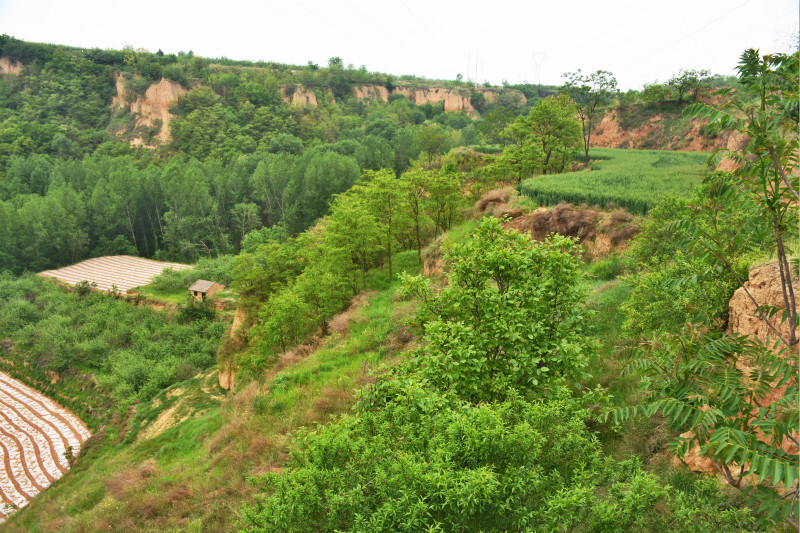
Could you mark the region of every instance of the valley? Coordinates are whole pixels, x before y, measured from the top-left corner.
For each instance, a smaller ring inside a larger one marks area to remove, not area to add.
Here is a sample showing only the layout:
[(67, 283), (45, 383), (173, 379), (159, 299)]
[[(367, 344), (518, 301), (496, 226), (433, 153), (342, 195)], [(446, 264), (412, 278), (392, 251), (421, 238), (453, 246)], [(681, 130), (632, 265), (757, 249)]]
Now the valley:
[(622, 92), (611, 72), (566, 72), (561, 86), (426, 79), (366, 71), (332, 57), (326, 66), (243, 61), (132, 49), (91, 49), (30, 42), (3, 35), (0, 39), (0, 463), (1, 530), (14, 532), (163, 531), (536, 531), (786, 532), (797, 525), (797, 255), (797, 54), (743, 53), (738, 77), (683, 70), (669, 81)]

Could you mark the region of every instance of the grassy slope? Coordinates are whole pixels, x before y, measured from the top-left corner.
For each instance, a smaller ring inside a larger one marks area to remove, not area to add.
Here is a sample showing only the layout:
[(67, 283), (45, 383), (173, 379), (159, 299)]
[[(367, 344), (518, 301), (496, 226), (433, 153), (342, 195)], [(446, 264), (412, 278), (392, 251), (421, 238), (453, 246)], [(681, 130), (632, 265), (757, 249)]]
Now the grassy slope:
[[(234, 394), (225, 395), (216, 382), (215, 371), (181, 383), (159, 394), (148, 408), (140, 409), (139, 414), (125, 425), (143, 426), (142, 434), (159, 419), (159, 415), (175, 407), (169, 419), (189, 418), (154, 438), (126, 442), (116, 430), (97, 438), (81, 455), (75, 468), (34, 500), (26, 509), (13, 516), (2, 528), (8, 531), (61, 532), (128, 531), (230, 531), (236, 528), (240, 506), (254, 496), (247, 477), (282, 467), (293, 433), (301, 427), (323, 423), (348, 409), (358, 388), (368, 381), (379, 365), (391, 361), (410, 338), (401, 328), (403, 317), (411, 313), (411, 305), (394, 302), (393, 298), (398, 282), (389, 283), (387, 271), (371, 271), (368, 281), (371, 290), (363, 307), (348, 312), (349, 328), (337, 330), (308, 355), (301, 349), (286, 355), (264, 379), (243, 386)], [(417, 271), (415, 250), (395, 256), (394, 271)]]
[(595, 148), (590, 153), (590, 158), (595, 159), (591, 170), (531, 178), (523, 182), (519, 188), (521, 192), (543, 205), (554, 205), (563, 201), (575, 204), (585, 203), (605, 207), (614, 205), (624, 207), (635, 213), (644, 214), (667, 195), (689, 196), (695, 186), (701, 182), (706, 169), (707, 154), (691, 152), (676, 152)]
[[(357, 392), (383, 364), (392, 364), (412, 340), (401, 325), (414, 306), (393, 299), (399, 281), (389, 282), (387, 270), (376, 269), (368, 274), (369, 292), (361, 296), (365, 304), (343, 314), (329, 337), (310, 347), (300, 347), (285, 354), (258, 381), (240, 385), (236, 392), (226, 394), (218, 388), (214, 371), (177, 385), (161, 393), (128, 424), (146, 435), (149, 427), (157, 423), (161, 414), (174, 408), (169, 419), (189, 418), (154, 438), (125, 442), (119, 434), (109, 434), (103, 442), (88, 448), (74, 469), (5, 525), (8, 531), (229, 531), (237, 529), (241, 504), (253, 501), (255, 492), (247, 477), (282, 468), (294, 434), (299, 428), (327, 422), (350, 407)], [(629, 290), (621, 280), (591, 280), (589, 306), (598, 312), (595, 320), (599, 351), (590, 370), (616, 397), (623, 398), (635, 393), (628, 380), (620, 375), (615, 352), (623, 317), (618, 308)], [(607, 438), (606, 450), (648, 457), (654, 428), (649, 424), (619, 439)], [(415, 250), (395, 255), (394, 271), (418, 272)], [(459, 242), (475, 223), (470, 221), (452, 230), (447, 237)]]

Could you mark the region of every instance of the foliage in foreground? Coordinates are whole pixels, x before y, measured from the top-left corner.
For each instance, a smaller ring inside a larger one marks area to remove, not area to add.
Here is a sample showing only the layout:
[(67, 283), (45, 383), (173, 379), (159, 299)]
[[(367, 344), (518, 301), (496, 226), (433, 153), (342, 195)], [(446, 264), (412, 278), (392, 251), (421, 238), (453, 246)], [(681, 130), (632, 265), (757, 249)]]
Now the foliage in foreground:
[[(563, 356), (576, 356), (577, 332), (557, 327), (548, 330), (549, 312), (564, 313), (556, 322), (567, 325), (580, 304), (571, 288), (555, 285), (555, 280), (576, 282), (578, 259), (570, 252), (571, 242), (557, 239), (536, 248), (527, 237), (504, 232), (496, 219), (485, 219), (464, 245), (449, 248), (446, 255), (454, 270), (447, 292), (436, 298), (419, 279), (409, 279), (410, 290), (427, 296), (418, 320), (429, 344), (412, 353), (410, 362), (363, 391), (355, 412), (328, 426), (300, 434), (287, 470), (255, 481), (265, 494), (259, 505), (244, 507), (244, 531), (485, 531), (489, 530), (596, 531), (742, 531), (750, 522), (748, 509), (730, 509), (711, 484), (700, 484), (691, 495), (662, 486), (633, 461), (618, 463), (602, 457), (597, 440), (585, 427), (590, 413), (559, 383), (574, 372)], [(462, 375), (464, 386), (451, 383), (436, 362), (454, 368), (465, 364), (470, 370)], [(545, 271), (533, 276), (525, 267), (536, 253)], [(448, 327), (459, 335), (460, 344), (445, 342)], [(508, 335), (495, 336), (509, 318), (513, 319)], [(564, 288), (564, 299), (555, 304), (549, 301)], [(486, 377), (490, 385), (485, 391), (478, 385)], [(499, 358), (500, 353), (509, 357), (509, 365)]]
[[(694, 447), (715, 466), (727, 483), (747, 494), (761, 521), (785, 521), (793, 530), (798, 528), (798, 391), (796, 269), (788, 260), (794, 251), (787, 247), (796, 235), (798, 221), (797, 202), (798, 92), (798, 53), (760, 56), (756, 50), (746, 50), (738, 66), (742, 88), (719, 108), (696, 104), (688, 112), (710, 118), (712, 128), (735, 129), (748, 141), (740, 150), (725, 150), (711, 160), (715, 164), (724, 154), (739, 165), (733, 171), (717, 171), (707, 178), (708, 202), (697, 207), (710, 209), (698, 217), (688, 217), (668, 225), (674, 239), (704, 267), (693, 280), (712, 279), (721, 274), (736, 281), (752, 305), (752, 312), (770, 329), (765, 339), (752, 339), (720, 330), (708, 319), (643, 344), (643, 349), (633, 353), (629, 365), (640, 372), (646, 398), (640, 407), (621, 407), (611, 412), (616, 419), (625, 419), (639, 412), (662, 415), (681, 435), (672, 445), (682, 458)], [(777, 258), (782, 307), (773, 307), (755, 299), (736, 266), (748, 254), (766, 249)]]
[(645, 214), (666, 196), (688, 197), (694, 188), (701, 182), (707, 157), (700, 153), (607, 149), (592, 149), (593, 158), (600, 159), (593, 162), (591, 171), (574, 172), (557, 175), (532, 178), (523, 182), (519, 188), (521, 192), (543, 205), (556, 205), (562, 201), (578, 205), (582, 203), (604, 207), (613, 205), (623, 207), (634, 213)]

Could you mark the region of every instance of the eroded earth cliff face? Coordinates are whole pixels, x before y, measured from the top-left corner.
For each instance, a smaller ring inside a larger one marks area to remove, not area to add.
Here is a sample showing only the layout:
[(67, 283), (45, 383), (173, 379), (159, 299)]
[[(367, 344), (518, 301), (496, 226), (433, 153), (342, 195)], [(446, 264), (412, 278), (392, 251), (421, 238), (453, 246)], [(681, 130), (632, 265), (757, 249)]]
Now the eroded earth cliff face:
[[(456, 112), (463, 111), (476, 119), (479, 115), (471, 103), (472, 90), (464, 88), (430, 87), (423, 88), (401, 87), (396, 87), (390, 92), (385, 86), (377, 85), (362, 85), (353, 88), (353, 94), (357, 100), (375, 99), (386, 102), (391, 94), (401, 94), (419, 106), (429, 103), (434, 104), (443, 103), (445, 112)], [(281, 90), (283, 98), (289, 105), (306, 105), (317, 106), (318, 102), (315, 92), (302, 86), (297, 86), (293, 91)], [(497, 91), (479, 89), (488, 103), (496, 102), (498, 95)], [(525, 97), (520, 91), (510, 91), (515, 93), (515, 97), (523, 104), (527, 101)], [(331, 93), (329, 88), (326, 92)]]
[(17, 61), (12, 63), (9, 58), (5, 57), (0, 57), (0, 74), (12, 74), (19, 75), (21, 72), (22, 64)]
[(592, 133), (591, 145), (597, 147), (620, 148), (678, 150), (693, 151), (711, 151), (718, 148), (725, 148), (728, 141), (728, 134), (724, 133), (716, 137), (710, 137), (705, 134), (706, 120), (677, 121), (675, 115), (670, 116), (662, 113), (656, 113), (646, 119), (643, 124), (633, 127), (624, 128), (618, 107), (607, 111)]
[[(785, 304), (781, 286), (780, 272), (777, 261), (772, 261), (755, 267), (750, 270), (749, 278), (744, 287), (736, 290), (729, 304), (729, 319), (728, 332), (750, 336), (766, 342), (769, 335), (772, 344), (777, 339), (767, 323), (755, 314), (756, 309), (747, 294), (748, 292), (761, 305), (772, 306), (785, 309)], [(791, 325), (786, 321), (782, 322), (780, 313), (769, 322), (784, 338), (788, 338), (791, 331)], [(792, 283), (794, 287), (796, 305), (800, 305), (797, 273), (792, 271), (793, 278)]]
[[(773, 345), (777, 339), (770, 327), (756, 313), (756, 308), (748, 294), (761, 305), (772, 306), (782, 309), (786, 308), (781, 285), (780, 273), (777, 260), (752, 267), (748, 280), (743, 287), (736, 290), (729, 303), (729, 316), (728, 333), (748, 336)], [(696, 447), (683, 460), (693, 471), (717, 472), (709, 458), (701, 457)], [(765, 405), (770, 404), (782, 396), (789, 387), (796, 388), (798, 383), (790, 383), (774, 389), (767, 397), (758, 399)], [(792, 326), (786, 321), (781, 320), (780, 312), (769, 322), (784, 338), (788, 338)], [(796, 305), (800, 305), (797, 272), (793, 271), (792, 276)], [(789, 453), (798, 454), (797, 446), (787, 440), (783, 448)], [(737, 368), (746, 373), (750, 368), (747, 361), (740, 359), (737, 363)], [(685, 432), (681, 437), (692, 437), (691, 432)], [(795, 349), (789, 356), (795, 358), (797, 354)]]
[[(158, 82), (153, 84), (146, 90), (144, 98), (137, 98), (128, 104), (124, 87), (124, 80), (118, 75), (116, 79), (117, 96), (112, 100), (112, 107), (119, 107), (130, 106), (130, 112), (136, 115), (136, 127), (154, 127), (160, 120), (160, 128), (157, 137), (161, 145), (165, 144), (170, 141), (169, 125), (172, 115), (168, 110), (177, 103), (179, 98), (189, 92), (176, 82), (163, 78)], [(146, 145), (141, 137), (135, 137), (131, 142), (132, 146)]]

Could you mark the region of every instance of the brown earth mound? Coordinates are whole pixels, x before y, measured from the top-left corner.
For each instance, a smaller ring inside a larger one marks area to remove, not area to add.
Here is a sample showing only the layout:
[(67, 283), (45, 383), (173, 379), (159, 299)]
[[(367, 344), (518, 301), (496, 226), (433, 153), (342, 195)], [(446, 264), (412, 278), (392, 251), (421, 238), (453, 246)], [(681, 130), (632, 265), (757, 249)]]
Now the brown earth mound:
[(507, 187), (490, 191), (477, 201), (474, 207), (475, 215), (482, 216), (489, 214), (497, 218), (501, 218), (505, 217), (511, 219), (517, 218), (525, 212), (518, 205), (520, 198), (519, 194), (514, 188)]
[(637, 217), (621, 209), (609, 212), (600, 211), (584, 205), (577, 207), (564, 203), (551, 208), (540, 208), (531, 213), (522, 215), (507, 222), (504, 227), (529, 233), (537, 240), (543, 240), (552, 233), (577, 239), (586, 251), (586, 258), (594, 260), (605, 257), (612, 252), (622, 250), (626, 245), (627, 241), (639, 233), (640, 229)]

